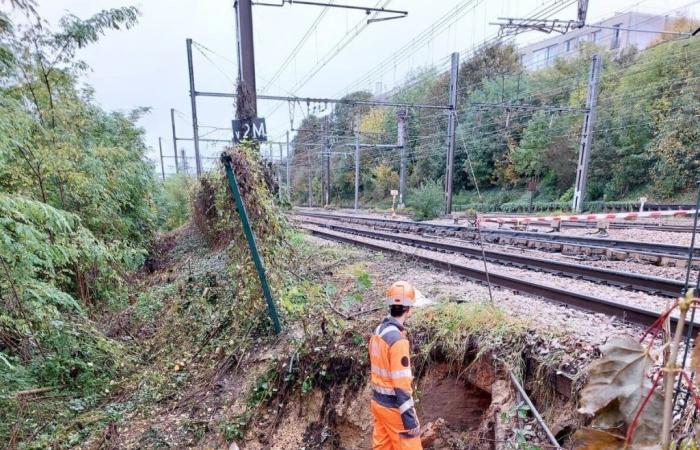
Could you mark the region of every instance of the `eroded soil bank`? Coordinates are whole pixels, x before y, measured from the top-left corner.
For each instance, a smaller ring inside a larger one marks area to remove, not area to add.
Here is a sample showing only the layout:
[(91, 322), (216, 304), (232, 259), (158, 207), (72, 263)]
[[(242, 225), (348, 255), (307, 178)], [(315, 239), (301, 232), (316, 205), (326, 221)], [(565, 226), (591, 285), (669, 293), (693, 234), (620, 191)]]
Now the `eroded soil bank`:
[[(455, 277), (454, 285), (465, 284), (454, 297), (441, 293), (442, 284), (430, 285), (432, 271), (407, 260), (388, 260), (380, 255), (303, 236), (296, 237), (297, 252), (292, 283), (277, 294), (285, 319), (285, 333), (277, 340), (268, 332), (242, 345), (237, 330), (228, 329), (220, 318), (213, 327), (208, 321), (222, 313), (218, 310), (231, 282), (225, 249), (210, 249), (195, 227), (185, 227), (164, 240), (158, 263), (139, 280), (148, 299), (137, 300), (133, 310), (112, 321), (113, 334), (141, 350), (142, 364), (131, 376), (115, 383), (113, 399), (101, 409), (79, 417), (78, 425), (91, 432), (80, 448), (112, 448), (287, 449), (371, 449), (371, 427), (366, 341), (383, 314), (382, 299), (385, 285), (402, 276), (410, 276), (422, 291), (429, 294), (427, 304), (408, 321), (416, 380), (417, 410), (425, 431), (425, 447), (435, 449), (504, 449), (517, 443), (539, 445), (547, 440), (510, 383), (508, 369), (520, 378), (554, 433), (564, 441), (582, 422), (573, 407), (579, 383), (573, 381), (575, 375), (597, 351), (576, 336), (537, 325), (537, 321), (523, 316), (516, 317), (467, 290), (469, 284)], [(118, 411), (107, 421), (100, 415)]]
[[(472, 361), (460, 370), (452, 364), (433, 362), (425, 369), (416, 383), (418, 400), (417, 411), (424, 427), (423, 441), (425, 449), (501, 449), (514, 448), (515, 443), (547, 446), (547, 442), (537, 423), (530, 418), (527, 408), (511, 385), (485, 356), (476, 361)], [(315, 389), (299, 401), (288, 404), (283, 414), (272, 428), (268, 420), (252, 429), (246, 438), (237, 443), (241, 448), (250, 449), (370, 449), (372, 444), (372, 420), (368, 406), (372, 392), (366, 385), (358, 390), (348, 386), (325, 390)], [(550, 398), (532, 398), (535, 402), (543, 405), (542, 411), (549, 420), (549, 425), (563, 443), (568, 442), (568, 437), (581, 423), (570, 400), (561, 394), (552, 393)], [(541, 382), (528, 377), (530, 384)]]

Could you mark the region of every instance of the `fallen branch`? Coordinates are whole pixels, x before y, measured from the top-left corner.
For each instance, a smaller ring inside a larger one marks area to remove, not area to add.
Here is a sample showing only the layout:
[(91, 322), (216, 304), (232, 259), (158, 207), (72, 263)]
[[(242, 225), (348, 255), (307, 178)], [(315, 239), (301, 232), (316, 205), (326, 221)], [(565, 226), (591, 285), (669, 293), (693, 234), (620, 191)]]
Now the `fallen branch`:
[(344, 313), (333, 306), (330, 300), (326, 297), (326, 303), (331, 310), (344, 319), (348, 319), (348, 318), (347, 314)]
[(366, 314), (384, 309), (387, 306), (380, 306), (372, 308), (371, 308), (367, 310), (363, 310), (348, 316), (347, 317), (348, 320)]
[(18, 399), (20, 398), (27, 397), (47, 392), (65, 387), (65, 384), (60, 386), (52, 387), (47, 387), (31, 389), (27, 390), (19, 391), (14, 394), (14, 397)]

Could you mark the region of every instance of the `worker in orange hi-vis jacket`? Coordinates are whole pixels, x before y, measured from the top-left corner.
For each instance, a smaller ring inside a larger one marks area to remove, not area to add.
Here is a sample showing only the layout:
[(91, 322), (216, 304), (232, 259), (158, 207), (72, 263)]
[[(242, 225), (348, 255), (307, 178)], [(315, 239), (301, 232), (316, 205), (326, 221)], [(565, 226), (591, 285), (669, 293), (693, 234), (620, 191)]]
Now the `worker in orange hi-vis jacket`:
[(373, 450), (422, 450), (420, 435), (420, 426), (415, 410), (412, 394), (412, 374), (409, 355), (409, 343), (404, 330), (404, 320), (411, 315), (411, 308), (415, 303), (415, 289), (406, 281), (400, 281), (393, 284), (387, 292), (387, 302), (391, 312), (376, 329), (370, 340), (369, 347), (371, 370), (371, 381), (373, 392), (371, 407), (374, 422), (373, 439)]

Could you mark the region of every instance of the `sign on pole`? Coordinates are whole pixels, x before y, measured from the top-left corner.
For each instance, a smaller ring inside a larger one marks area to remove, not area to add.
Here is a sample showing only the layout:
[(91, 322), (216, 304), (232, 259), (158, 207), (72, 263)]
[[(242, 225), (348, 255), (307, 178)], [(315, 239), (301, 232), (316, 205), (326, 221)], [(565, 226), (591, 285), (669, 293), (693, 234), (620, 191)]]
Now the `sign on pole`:
[(267, 141), (267, 133), (265, 119), (263, 118), (252, 118), (254, 119), (234, 120), (233, 119), (232, 124), (234, 139), (234, 143), (239, 143), (244, 140), (253, 140), (261, 142)]
[(395, 207), (396, 197), (398, 196), (399, 192), (398, 190), (392, 190), (394, 189), (390, 190), (390, 193), (392, 197), (392, 202), (391, 217), (394, 218), (396, 217), (395, 212)]

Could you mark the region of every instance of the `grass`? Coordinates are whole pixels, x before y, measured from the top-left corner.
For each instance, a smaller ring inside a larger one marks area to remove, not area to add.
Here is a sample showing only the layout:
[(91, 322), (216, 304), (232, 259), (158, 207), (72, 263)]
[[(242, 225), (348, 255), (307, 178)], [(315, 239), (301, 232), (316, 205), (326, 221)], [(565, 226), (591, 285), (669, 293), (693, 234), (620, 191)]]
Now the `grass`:
[(412, 333), (416, 338), (416, 343), (419, 350), (418, 359), (423, 365), (437, 359), (455, 363), (459, 366), (472, 359), (476, 359), (483, 354), (490, 353), (496, 359), (508, 361), (512, 364), (518, 362), (526, 343), (523, 337), (529, 328), (528, 321), (514, 318), (496, 305), (483, 301), (465, 303), (443, 302), (432, 307), (417, 310), (411, 320), (412, 326)]

